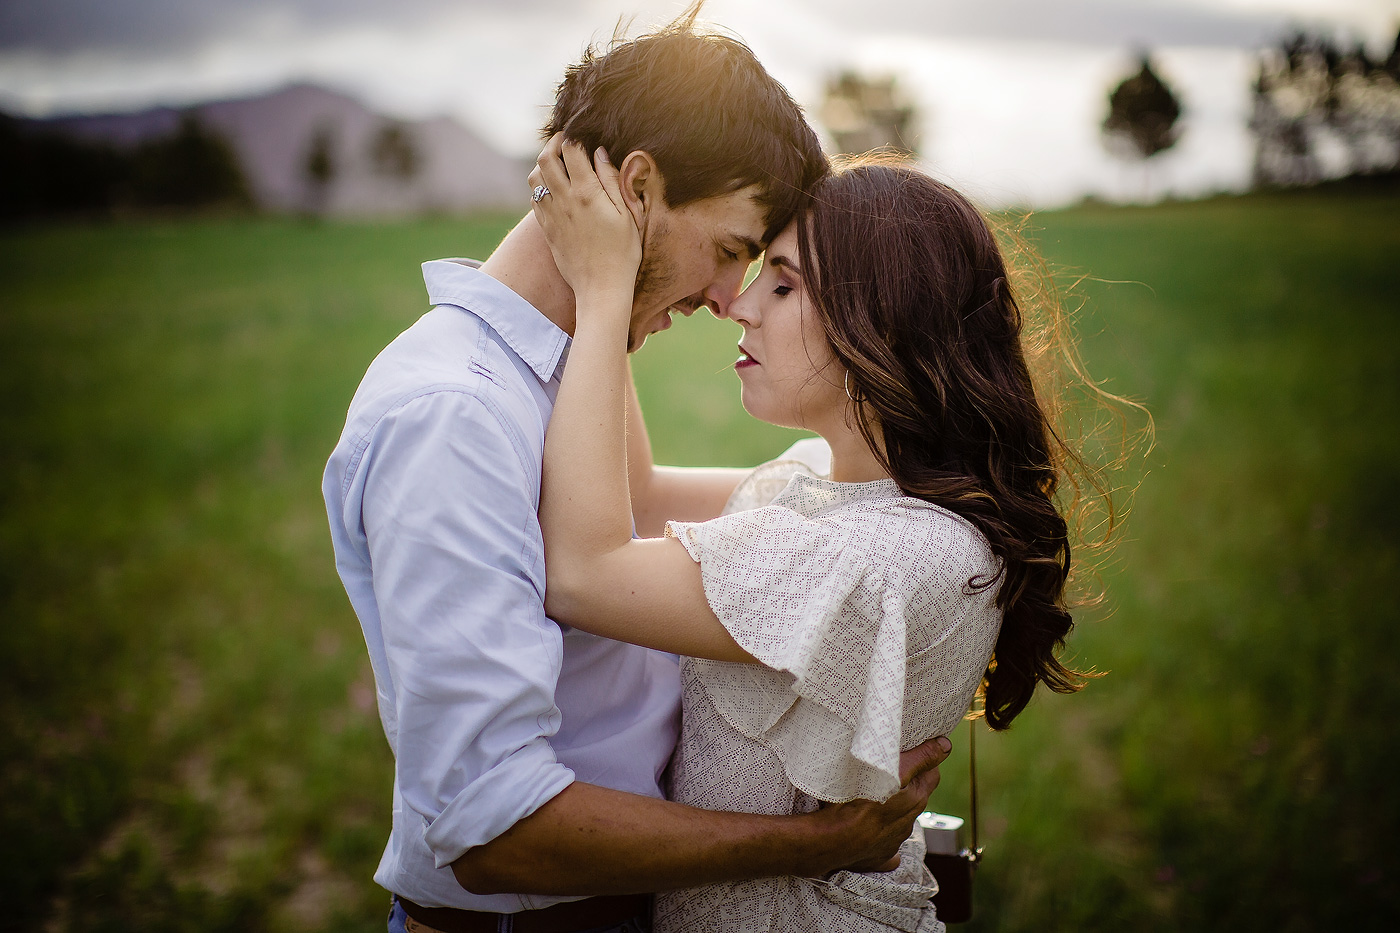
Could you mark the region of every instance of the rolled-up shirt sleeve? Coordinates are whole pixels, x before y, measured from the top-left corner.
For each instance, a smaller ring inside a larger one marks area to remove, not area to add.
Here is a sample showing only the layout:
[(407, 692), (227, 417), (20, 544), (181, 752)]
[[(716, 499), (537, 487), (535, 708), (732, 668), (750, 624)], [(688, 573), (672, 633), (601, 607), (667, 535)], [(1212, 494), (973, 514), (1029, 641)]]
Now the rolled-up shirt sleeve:
[(424, 839), (441, 869), (473, 847), (490, 841), (563, 790), (573, 779), (572, 771), (558, 762), (549, 743), (561, 721), (554, 697), (562, 656), (562, 633), (543, 611), (544, 569), (537, 510), (538, 473), (528, 467), (519, 432), (491, 402), (466, 391), (443, 390), (425, 393), (388, 412), (374, 427), (358, 468), (363, 478), (362, 518), (382, 631), (395, 719), (388, 726), (396, 754), (396, 779), (405, 807), (422, 820)]

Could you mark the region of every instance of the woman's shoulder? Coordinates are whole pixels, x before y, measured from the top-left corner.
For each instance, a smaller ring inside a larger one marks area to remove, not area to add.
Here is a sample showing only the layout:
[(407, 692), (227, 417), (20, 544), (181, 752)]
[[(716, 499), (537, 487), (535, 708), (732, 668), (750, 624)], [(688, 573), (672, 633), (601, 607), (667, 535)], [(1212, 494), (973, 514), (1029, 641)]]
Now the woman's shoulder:
[(820, 438), (805, 438), (796, 442), (779, 456), (756, 467), (739, 483), (722, 510), (723, 515), (760, 508), (771, 504), (788, 486), (794, 477), (800, 474), (816, 477), (829, 476), (831, 455), (829, 446)]
[(838, 526), (849, 528), (863, 528), (869, 533), (878, 532), (891, 542), (905, 547), (923, 545), (974, 551), (990, 551), (985, 535), (970, 520), (943, 506), (903, 493), (893, 481), (862, 484), (836, 484), (851, 486), (844, 499), (819, 517)]
[(972, 521), (946, 507), (901, 493), (897, 495), (871, 502), (867, 510), (876, 522), (881, 521), (904, 528), (912, 541), (925, 540), (930, 544), (940, 543), (950, 547), (979, 551), (991, 551), (985, 535)]
[(971, 581), (997, 577), (1001, 564), (981, 531), (967, 519), (943, 507), (899, 493), (853, 503), (824, 516), (845, 541), (845, 550), (880, 578), (883, 589), (901, 591), (911, 598), (922, 592), (924, 599), (941, 591), (963, 592)]

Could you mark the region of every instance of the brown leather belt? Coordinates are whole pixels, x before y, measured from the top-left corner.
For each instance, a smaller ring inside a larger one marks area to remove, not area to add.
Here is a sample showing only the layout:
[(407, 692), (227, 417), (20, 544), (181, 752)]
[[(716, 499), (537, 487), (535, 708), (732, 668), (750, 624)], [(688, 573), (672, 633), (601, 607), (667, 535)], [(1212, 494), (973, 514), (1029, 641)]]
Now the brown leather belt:
[[(574, 933), (581, 930), (620, 924), (631, 918), (646, 915), (650, 910), (650, 895), (618, 895), (594, 897), (579, 901), (561, 903), (537, 910), (527, 910), (512, 915), (514, 933)], [(497, 933), (502, 914), (451, 908), (421, 906), (396, 895), (397, 900), (410, 919), (441, 933)]]

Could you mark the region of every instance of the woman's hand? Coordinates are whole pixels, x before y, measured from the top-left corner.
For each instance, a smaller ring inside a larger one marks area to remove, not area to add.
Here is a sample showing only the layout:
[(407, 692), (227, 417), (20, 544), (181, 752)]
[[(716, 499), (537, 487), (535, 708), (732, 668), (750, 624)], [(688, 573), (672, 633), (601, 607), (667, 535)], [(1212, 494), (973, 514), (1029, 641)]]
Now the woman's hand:
[(543, 184), (550, 192), (534, 202), (533, 211), (544, 233), (560, 273), (574, 291), (581, 314), (586, 309), (628, 314), (642, 251), (640, 233), (621, 193), (619, 171), (611, 164), (603, 147), (596, 150), (592, 163), (582, 145), (555, 134), (544, 147), (528, 180), (533, 188)]

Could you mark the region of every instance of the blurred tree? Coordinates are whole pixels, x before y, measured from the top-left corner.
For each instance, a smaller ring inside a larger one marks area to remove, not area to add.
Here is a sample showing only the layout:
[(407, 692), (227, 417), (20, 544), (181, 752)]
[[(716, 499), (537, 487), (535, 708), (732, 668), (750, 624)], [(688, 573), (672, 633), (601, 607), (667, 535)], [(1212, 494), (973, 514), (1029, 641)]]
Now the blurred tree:
[(377, 173), (397, 180), (402, 183), (407, 183), (417, 174), (421, 166), (421, 157), (410, 129), (403, 124), (395, 121), (386, 121), (373, 136), (370, 145), (370, 162)]
[(150, 139), (131, 149), (120, 149), (108, 143), (77, 138), (43, 124), (0, 117), (0, 218), (13, 219), (75, 214), (104, 214), (116, 210), (224, 207), (249, 208), (253, 202), (239, 160), (228, 141), (201, 123), (195, 115), (186, 113), (172, 135)]
[(129, 158), (109, 145), (71, 139), (55, 132), (39, 130), (6, 115), (0, 115), (0, 221), (50, 215), (106, 213), (112, 209), (130, 174)]
[(1120, 82), (1109, 95), (1109, 112), (1102, 125), (1104, 142), (1109, 151), (1123, 158), (1146, 160), (1172, 147), (1180, 136), (1176, 124), (1182, 110), (1175, 94), (1153, 69), (1149, 56), (1144, 54), (1141, 58), (1139, 71)]
[(847, 70), (829, 80), (819, 118), (831, 135), (839, 153), (853, 154), (884, 147), (912, 156), (915, 152), (914, 137), (915, 107), (904, 97), (893, 78), (871, 78)]
[(1259, 185), (1305, 185), (1330, 177), (1393, 172), (1400, 168), (1400, 33), (1387, 59), (1372, 59), (1362, 44), (1345, 51), (1329, 37), (1298, 33), (1262, 54), (1254, 87), (1254, 100), (1250, 126), (1256, 136), (1255, 183)]
[(337, 173), (338, 167), (334, 153), (334, 133), (330, 127), (324, 125), (317, 128), (312, 135), (303, 163), (303, 172), (307, 185), (307, 212), (315, 216), (324, 213), (327, 205), (329, 189)]
[(252, 200), (236, 154), (226, 139), (208, 128), (192, 113), (185, 113), (174, 136), (149, 141), (138, 146), (131, 156), (130, 199), (139, 206), (192, 208), (222, 205), (244, 207), (251, 206)]

